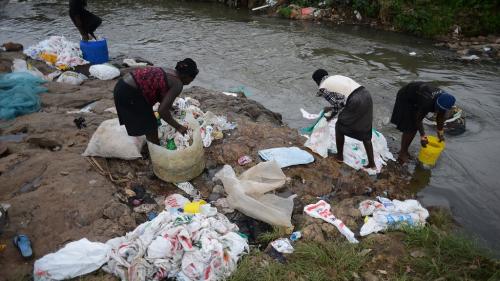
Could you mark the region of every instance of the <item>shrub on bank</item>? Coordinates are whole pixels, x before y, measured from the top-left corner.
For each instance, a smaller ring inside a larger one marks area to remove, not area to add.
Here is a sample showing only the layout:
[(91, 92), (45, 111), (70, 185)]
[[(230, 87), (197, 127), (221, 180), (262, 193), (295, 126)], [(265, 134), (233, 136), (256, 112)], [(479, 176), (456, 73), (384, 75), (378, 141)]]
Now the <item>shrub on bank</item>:
[(499, 33), (500, 27), (500, 1), (496, 0), (325, 0), (291, 0), (291, 3), (303, 7), (311, 6), (314, 7), (332, 7), (336, 8), (343, 7), (359, 11), (364, 17), (377, 20), (383, 24), (393, 26), (399, 30), (426, 37), (448, 34), (455, 29), (455, 26), (459, 26), (463, 35), (468, 36), (474, 36)]

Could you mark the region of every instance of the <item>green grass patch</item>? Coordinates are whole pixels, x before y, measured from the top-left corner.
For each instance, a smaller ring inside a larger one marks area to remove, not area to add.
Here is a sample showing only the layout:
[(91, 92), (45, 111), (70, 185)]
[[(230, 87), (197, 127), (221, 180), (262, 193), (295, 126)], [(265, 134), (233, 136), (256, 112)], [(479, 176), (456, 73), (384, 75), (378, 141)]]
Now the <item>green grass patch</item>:
[(483, 249), (479, 247), (476, 241), (462, 234), (446, 232), (432, 226), (418, 228), (405, 228), (406, 236), (404, 242), (409, 249), (420, 249), (426, 254), (422, 257), (407, 257), (402, 263), (401, 276), (409, 274), (405, 272), (407, 265), (413, 270), (413, 276), (421, 278), (424, 280), (433, 280), (439, 278), (445, 278), (445, 280), (500, 280), (500, 262), (491, 258), (490, 254)]
[(301, 242), (296, 244), (294, 253), (287, 258), (287, 264), (281, 264), (259, 252), (255, 252), (244, 258), (238, 267), (238, 270), (233, 274), (229, 280), (234, 281), (252, 281), (256, 280), (263, 281), (269, 281), (312, 280), (316, 281), (331, 280), (349, 280), (353, 279), (353, 273), (359, 273), (361, 269), (367, 260), (367, 256), (360, 253), (361, 246), (350, 244), (345, 241), (338, 241), (336, 240), (323, 243), (307, 242)]

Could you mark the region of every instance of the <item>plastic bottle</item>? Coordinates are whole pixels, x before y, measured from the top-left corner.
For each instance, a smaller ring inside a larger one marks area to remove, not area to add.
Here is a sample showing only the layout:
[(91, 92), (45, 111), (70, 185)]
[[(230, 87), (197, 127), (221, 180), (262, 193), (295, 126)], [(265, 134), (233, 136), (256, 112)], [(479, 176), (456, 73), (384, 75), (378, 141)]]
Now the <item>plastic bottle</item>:
[(293, 232), (290, 237), (291, 242), (292, 241), (296, 241), (299, 240), (302, 236), (301, 232), (299, 231), (295, 231), (297, 232)]
[(405, 214), (385, 213), (378, 213), (374, 214), (374, 219), (380, 224), (385, 224), (390, 226), (402, 223), (406, 223), (412, 226), (419, 222), (419, 216), (416, 214)]
[(177, 148), (175, 144), (175, 143), (174, 139), (170, 139), (167, 141), (166, 148), (169, 150), (176, 150)]

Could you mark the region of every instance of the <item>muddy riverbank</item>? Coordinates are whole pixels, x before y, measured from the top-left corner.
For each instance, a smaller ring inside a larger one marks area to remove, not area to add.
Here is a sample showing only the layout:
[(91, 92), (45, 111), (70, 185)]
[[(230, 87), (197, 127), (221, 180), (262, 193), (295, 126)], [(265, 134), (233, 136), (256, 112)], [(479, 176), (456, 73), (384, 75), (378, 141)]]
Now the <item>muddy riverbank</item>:
[[(152, 173), (151, 164), (145, 150), (143, 159), (131, 161), (95, 158), (102, 170), (96, 169), (86, 157), (80, 156), (100, 122), (117, 116), (103, 109), (113, 106), (112, 91), (115, 81), (103, 81), (92, 79), (77, 87), (50, 81), (44, 85), (50, 90), (41, 95), (42, 109), (38, 112), (0, 122), (0, 132), (2, 136), (18, 136), (17, 141), (6, 141), (7, 151), (0, 157), (0, 202), (10, 203), (8, 223), (0, 238), (8, 246), (0, 256), (2, 268), (1, 280), (16, 280), (31, 273), (33, 261), (24, 261), (9, 240), (17, 233), (25, 233), (31, 238), (36, 259), (56, 250), (68, 242), (85, 237), (90, 240), (103, 241), (122, 235), (131, 230), (146, 219), (144, 214), (134, 212), (124, 199), (126, 189), (142, 185), (159, 205), (155, 209), (161, 210), (162, 198), (172, 193), (183, 193), (173, 185), (157, 179)], [(191, 181), (207, 200), (216, 184), (212, 180), (213, 174), (226, 163), (234, 167), (239, 173), (258, 162), (257, 152), (261, 149), (284, 146), (302, 146), (305, 140), (296, 130), (283, 125), (280, 115), (245, 97), (231, 97), (199, 87), (192, 87), (184, 91), (183, 96), (190, 96), (200, 100), (202, 110), (224, 115), (239, 126), (206, 149), (207, 167), (203, 174)], [(335, 213), (354, 229), (360, 229), (362, 218), (358, 215), (352, 215), (360, 200), (365, 196), (388, 195), (393, 198), (405, 198), (414, 196), (407, 191), (408, 175), (391, 163), (376, 179), (336, 163), (332, 157), (324, 159), (315, 155), (315, 163), (305, 166), (297, 166), (284, 169), (285, 174), (291, 179), (280, 192), (298, 194), (292, 221), (298, 226), (304, 225), (303, 206), (317, 201), (319, 196), (326, 196), (335, 208)], [(254, 240), (263, 231), (268, 231), (269, 227), (250, 219), (239, 216), (242, 232), (246, 232)], [(3, 72), (9, 69), (13, 58), (25, 58), (21, 53), (0, 53), (0, 64)], [(256, 161), (245, 167), (237, 166), (237, 159), (243, 155), (251, 155)], [(66, 112), (79, 109), (92, 102), (97, 102), (91, 113), (71, 114)], [(85, 118), (87, 127), (78, 130), (73, 121), (77, 117)], [(31, 62), (46, 74), (52, 71), (41, 62)], [(261, 229), (254, 227), (248, 224), (260, 225)], [(327, 233), (333, 234), (335, 229), (329, 229)]]

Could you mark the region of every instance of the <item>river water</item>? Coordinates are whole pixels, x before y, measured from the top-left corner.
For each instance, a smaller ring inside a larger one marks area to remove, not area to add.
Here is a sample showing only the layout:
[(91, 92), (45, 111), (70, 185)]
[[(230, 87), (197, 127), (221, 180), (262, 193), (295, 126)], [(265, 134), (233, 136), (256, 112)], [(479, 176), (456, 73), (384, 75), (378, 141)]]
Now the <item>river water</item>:
[[(390, 138), (399, 139), (399, 134), (388, 122), (397, 91), (402, 85), (413, 80), (432, 81), (457, 97), (458, 104), (467, 114), (467, 131), (459, 136), (447, 138), (447, 147), (437, 167), (430, 172), (417, 170), (416, 181), (423, 188), (418, 195), (425, 203), (449, 206), (458, 222), (470, 233), (474, 233), (486, 245), (500, 255), (500, 176), (498, 171), (500, 152), (500, 93), (500, 63), (465, 63), (455, 60), (451, 52), (434, 47), (430, 41), (405, 35), (352, 26), (344, 27), (308, 22), (290, 21), (253, 15), (247, 11), (230, 9), (217, 4), (168, 1), (90, 1), (88, 8), (103, 18), (103, 24), (96, 34), (107, 38), (111, 56), (141, 56), (159, 65), (174, 66), (176, 61), (185, 57), (192, 57), (199, 64), (200, 74), (193, 84), (217, 90), (226, 90), (232, 87), (243, 86), (251, 93), (250, 98), (257, 100), (273, 111), (280, 112), (289, 126), (298, 128), (309, 123), (298, 112), (301, 107), (311, 112), (317, 112), (328, 104), (314, 96), (315, 86), (310, 77), (315, 68), (325, 68), (330, 72), (351, 77), (367, 88), (373, 94), (375, 120), (373, 124)], [(75, 41), (80, 39), (68, 16), (67, 1), (30, 1), (8, 4), (0, 15), (0, 42), (13, 41), (28, 46), (52, 35), (63, 35)], [(415, 153), (418, 149), (416, 140), (412, 148)], [(410, 56), (408, 52), (416, 52), (416, 56)]]

